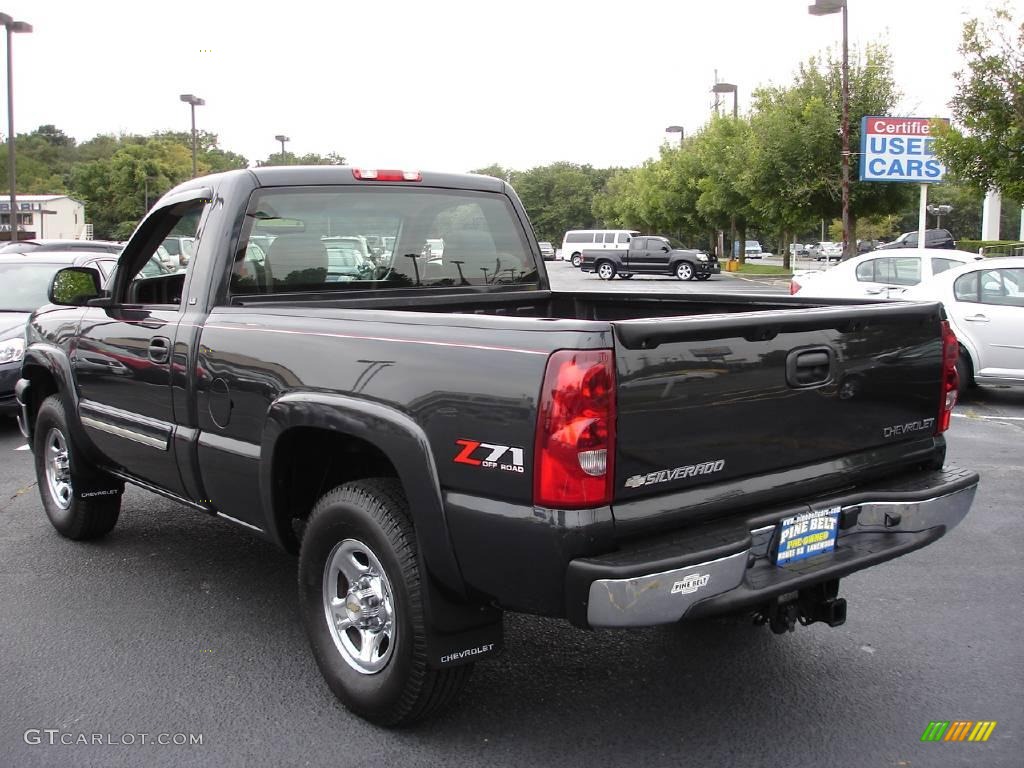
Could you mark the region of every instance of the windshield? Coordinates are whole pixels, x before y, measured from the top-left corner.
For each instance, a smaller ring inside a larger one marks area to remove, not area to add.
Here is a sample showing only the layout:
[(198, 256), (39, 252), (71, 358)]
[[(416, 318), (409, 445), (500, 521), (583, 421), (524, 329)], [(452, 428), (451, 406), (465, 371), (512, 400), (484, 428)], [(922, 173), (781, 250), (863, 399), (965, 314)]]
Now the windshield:
[(48, 302), (47, 292), (51, 280), (56, 271), (63, 265), (57, 264), (0, 264), (0, 311), (16, 311), (31, 312)]

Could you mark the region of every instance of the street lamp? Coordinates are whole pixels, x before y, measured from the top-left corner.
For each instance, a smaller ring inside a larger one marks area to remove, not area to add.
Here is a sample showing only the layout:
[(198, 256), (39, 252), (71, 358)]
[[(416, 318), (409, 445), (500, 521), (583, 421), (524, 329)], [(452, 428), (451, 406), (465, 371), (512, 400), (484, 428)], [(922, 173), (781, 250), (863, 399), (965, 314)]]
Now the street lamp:
[(665, 132), (670, 133), (679, 133), (680, 137), (680, 146), (682, 146), (685, 136), (685, 130), (683, 126), (675, 125), (669, 125), (665, 130)]
[(719, 94), (732, 93), (734, 102), (733, 109), (733, 117), (738, 118), (738, 89), (737, 85), (723, 82), (713, 84), (712, 93)]
[(291, 141), (289, 137), (281, 134), (275, 136), (275, 138), (281, 145), (281, 164), (285, 164), (285, 142)]
[(9, 195), (10, 201), (11, 233), (10, 240), (18, 241), (17, 218), (15, 140), (13, 108), (13, 85), (12, 40), (13, 33), (30, 33), (34, 30), (31, 25), (22, 21), (16, 21), (9, 15), (0, 13), (0, 23), (6, 28), (7, 42), (7, 80), (8, 102), (8, 170), (10, 189)]
[(38, 238), (43, 239), (44, 237), (44, 228), (43, 224), (44, 220), (44, 215), (54, 215), (58, 213), (58, 212), (54, 210), (44, 209), (42, 208), (36, 211), (40, 216), (39, 221), (40, 226)]
[(191, 94), (181, 94), (180, 101), (190, 104), (191, 108), (192, 155), (192, 177), (194, 178), (197, 174), (197, 139), (195, 119), (195, 107), (206, 105), (204, 100)]
[(841, 11), (842, 15), (842, 119), (841, 126), (842, 148), (842, 215), (843, 237), (843, 259), (849, 258), (850, 234), (849, 207), (849, 170), (850, 158), (849, 135), (849, 94), (848, 71), (848, 20), (846, 0), (815, 0), (815, 4), (808, 6), (808, 11), (811, 15), (820, 16), (832, 14)]
[(948, 204), (931, 204), (927, 206), (927, 211), (936, 216), (936, 227), (937, 229), (941, 228), (941, 217), (944, 215), (948, 215), (953, 211), (953, 206)]

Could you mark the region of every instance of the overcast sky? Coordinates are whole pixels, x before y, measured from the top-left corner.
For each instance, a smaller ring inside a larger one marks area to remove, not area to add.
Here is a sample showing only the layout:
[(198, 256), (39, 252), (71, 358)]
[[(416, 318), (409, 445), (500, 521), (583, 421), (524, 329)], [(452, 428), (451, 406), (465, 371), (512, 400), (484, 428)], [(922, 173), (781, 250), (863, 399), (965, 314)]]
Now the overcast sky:
[[(632, 166), (655, 154), (671, 123), (695, 132), (708, 118), (716, 68), (720, 80), (739, 84), (741, 110), (746, 109), (752, 87), (788, 83), (801, 59), (840, 43), (841, 16), (810, 17), (807, 0), (545, 0), (475, 0), (365, 0), (361, 2), (144, 2), (8, 0), (3, 10), (34, 25), (34, 33), (14, 37), (16, 131), (23, 132), (50, 122), (81, 141), (98, 134), (189, 128), (188, 108), (178, 95), (192, 92), (208, 102), (196, 111), (198, 127), (219, 134), (221, 146), (257, 160), (276, 150), (275, 133), (289, 134), (294, 153), (337, 151), (355, 165), (461, 171), (496, 163), (520, 170), (561, 160), (602, 166)], [(906, 115), (945, 116), (953, 89), (952, 73), (962, 65), (957, 49), (964, 19), (990, 15), (988, 0), (850, 0), (850, 48), (881, 40), (893, 50), (896, 81), (905, 95), (897, 111)], [(1019, 20), (1023, 0), (1011, 0)]]

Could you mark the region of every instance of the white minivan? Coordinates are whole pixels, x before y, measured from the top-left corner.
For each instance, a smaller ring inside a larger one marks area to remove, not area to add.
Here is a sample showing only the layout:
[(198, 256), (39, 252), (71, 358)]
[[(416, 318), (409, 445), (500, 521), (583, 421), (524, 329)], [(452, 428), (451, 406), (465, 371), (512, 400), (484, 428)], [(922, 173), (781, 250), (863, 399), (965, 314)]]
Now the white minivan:
[(579, 267), (582, 261), (581, 256), (582, 250), (627, 250), (630, 239), (640, 233), (634, 230), (575, 230), (565, 233), (559, 257), (563, 260), (570, 260), (574, 267)]

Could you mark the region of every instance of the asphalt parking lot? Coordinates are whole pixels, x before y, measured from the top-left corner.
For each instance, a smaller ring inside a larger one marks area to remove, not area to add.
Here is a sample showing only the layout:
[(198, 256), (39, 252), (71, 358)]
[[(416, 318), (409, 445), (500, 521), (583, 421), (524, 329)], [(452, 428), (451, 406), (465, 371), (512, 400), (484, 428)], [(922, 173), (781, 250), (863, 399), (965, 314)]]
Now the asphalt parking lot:
[[(127, 491), (118, 528), (101, 542), (78, 544), (58, 537), (41, 511), (30, 455), (12, 422), (0, 420), (0, 766), (216, 765), (221, 766), (684, 766), (1019, 766), (1024, 713), (1024, 590), (1022, 502), (1024, 391), (988, 389), (974, 392), (957, 408), (950, 436), (950, 461), (980, 470), (983, 480), (972, 512), (960, 527), (931, 547), (844, 580), (840, 593), (849, 600), (849, 621), (837, 630), (817, 625), (783, 636), (730, 619), (623, 632), (576, 630), (559, 621), (520, 616), (506, 618), (506, 655), (478, 667), (460, 704), (437, 720), (397, 733), (378, 729), (348, 714), (332, 697), (310, 654), (295, 605), (296, 560), (231, 524), (203, 516), (135, 488)], [(932, 720), (996, 720), (999, 724), (985, 744), (919, 742)], [(112, 744), (48, 744), (46, 729), (63, 734), (100, 734)], [(162, 745), (151, 742), (161, 734), (201, 735), (202, 744)], [(704, 284), (663, 281), (673, 289), (719, 288), (717, 280)], [(633, 280), (634, 288), (657, 280)]]

